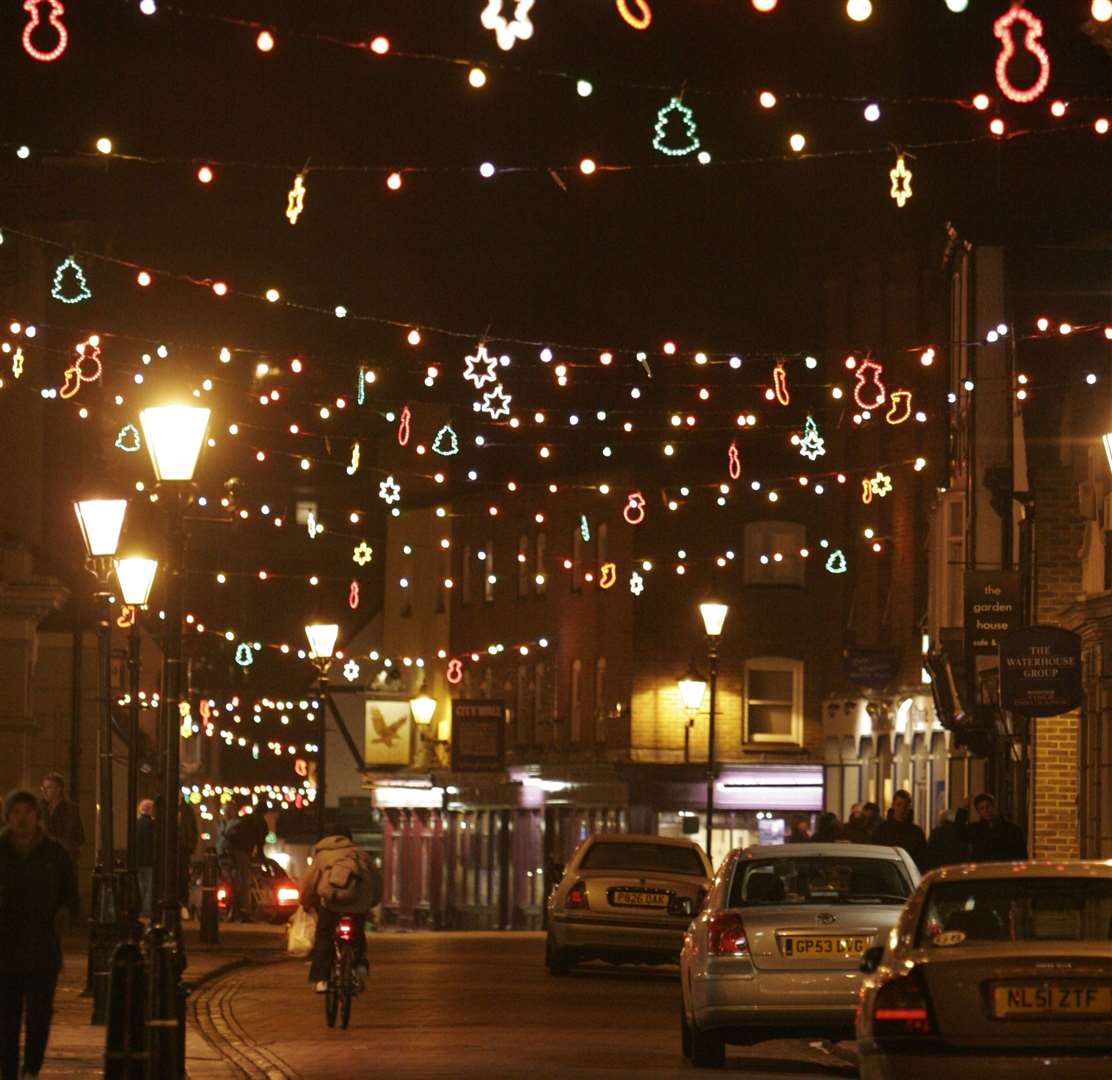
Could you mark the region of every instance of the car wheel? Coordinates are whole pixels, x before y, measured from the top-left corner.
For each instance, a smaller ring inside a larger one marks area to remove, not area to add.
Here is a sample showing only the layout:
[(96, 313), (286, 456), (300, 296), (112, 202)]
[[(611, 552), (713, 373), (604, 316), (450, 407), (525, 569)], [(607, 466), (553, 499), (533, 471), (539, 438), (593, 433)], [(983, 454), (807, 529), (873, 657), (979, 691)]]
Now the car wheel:
[(690, 1025), (688, 1022), (683, 1000), (681, 995), (680, 1008), (680, 1023), (681, 1045), (683, 1055), (685, 1059), (690, 1060), (692, 1057), (692, 1034)]
[(546, 938), (546, 950), (545, 963), (549, 974), (553, 976), (567, 976), (574, 965), (574, 957), (570, 950), (557, 947), (554, 943), (552, 938), (549, 934)]
[(725, 1064), (725, 1041), (722, 1035), (716, 1032), (700, 1030), (697, 1025), (691, 1024), (691, 1060), (697, 1066), (715, 1068), (723, 1068)]

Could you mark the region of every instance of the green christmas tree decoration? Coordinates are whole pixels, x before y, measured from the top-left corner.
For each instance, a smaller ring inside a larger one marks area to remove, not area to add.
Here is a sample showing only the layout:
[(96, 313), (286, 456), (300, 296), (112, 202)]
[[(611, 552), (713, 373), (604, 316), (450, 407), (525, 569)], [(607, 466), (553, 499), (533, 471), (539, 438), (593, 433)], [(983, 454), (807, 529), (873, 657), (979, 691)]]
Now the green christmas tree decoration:
[(432, 444), (432, 451), (441, 456), (455, 456), (459, 451), (458, 436), (450, 425), (444, 424), (437, 433)]
[[(697, 132), (693, 111), (682, 103), (679, 97), (673, 97), (669, 103), (658, 111), (654, 131), (653, 148), (666, 156), (677, 157), (685, 156), (698, 150), (701, 144)], [(668, 125), (674, 114), (682, 120), (687, 144), (679, 147), (669, 145), (667, 133)]]
[(91, 298), (92, 294), (83, 269), (71, 255), (62, 261), (54, 271), (51, 293), (53, 299), (69, 305), (76, 304)]

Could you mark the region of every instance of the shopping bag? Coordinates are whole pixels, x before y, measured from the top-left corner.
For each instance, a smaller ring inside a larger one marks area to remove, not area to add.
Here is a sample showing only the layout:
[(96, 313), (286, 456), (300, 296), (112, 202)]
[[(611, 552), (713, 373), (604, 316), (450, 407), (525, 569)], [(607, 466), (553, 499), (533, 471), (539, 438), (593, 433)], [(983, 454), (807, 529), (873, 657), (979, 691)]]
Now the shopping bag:
[(287, 951), (291, 956), (300, 957), (307, 956), (311, 951), (316, 933), (317, 916), (315, 911), (308, 911), (303, 908), (299, 907), (287, 925)]

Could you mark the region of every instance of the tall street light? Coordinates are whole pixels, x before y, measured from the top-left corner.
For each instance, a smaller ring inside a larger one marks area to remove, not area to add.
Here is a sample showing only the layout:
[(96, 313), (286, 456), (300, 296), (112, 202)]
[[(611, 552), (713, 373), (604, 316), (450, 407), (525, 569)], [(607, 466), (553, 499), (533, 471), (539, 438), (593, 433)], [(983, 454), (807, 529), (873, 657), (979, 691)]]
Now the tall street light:
[(709, 599), (699, 605), (708, 644), (710, 688), (709, 705), (707, 784), (706, 817), (706, 849), (708, 857), (712, 859), (712, 841), (714, 802), (714, 788), (716, 777), (715, 726), (716, 712), (716, 697), (718, 666), (718, 647), (728, 609), (727, 604)]
[(179, 978), (184, 960), (180, 935), (180, 892), (178, 878), (178, 832), (180, 789), (179, 705), (182, 697), (182, 633), (186, 537), (184, 515), (191, 496), (193, 476), (212, 412), (207, 408), (185, 404), (167, 404), (141, 410), (140, 422), (167, 518), (164, 654), (159, 730), (162, 800), (156, 879), (157, 912), (153, 904), (149, 954), (151, 959), (148, 999), (148, 1077), (152, 1080), (179, 1080), (184, 1074), (182, 1026), (184, 1022), (184, 995)]
[(92, 1024), (106, 1023), (109, 963), (110, 953), (123, 934), (119, 923), (122, 906), (116, 888), (114, 851), (112, 726), (111, 711), (111, 583), (112, 561), (117, 549), (127, 506), (127, 500), (112, 498), (85, 498), (74, 503), (87, 555), (86, 567), (96, 578), (98, 663), (99, 735), (99, 850), (93, 878), (92, 916), (88, 961), (89, 979), (93, 996)]
[(318, 670), (318, 689), (321, 702), (320, 712), (321, 722), (316, 773), (316, 809), (318, 840), (325, 835), (326, 747), (326, 720), (328, 685), (328, 674), (333, 661), (339, 626), (331, 623), (311, 623), (304, 628), (310, 648), (309, 659)]

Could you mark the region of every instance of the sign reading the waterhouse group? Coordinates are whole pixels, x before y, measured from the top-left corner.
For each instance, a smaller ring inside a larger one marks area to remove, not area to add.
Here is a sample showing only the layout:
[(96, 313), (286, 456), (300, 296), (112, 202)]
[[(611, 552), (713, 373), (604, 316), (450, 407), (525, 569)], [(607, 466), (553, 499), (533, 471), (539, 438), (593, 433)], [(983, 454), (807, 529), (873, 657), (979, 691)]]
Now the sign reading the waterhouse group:
[(456, 700), (452, 706), (452, 728), (451, 765), (453, 771), (467, 771), (500, 770), (504, 765), (505, 706), (501, 700)]
[(1015, 571), (991, 570), (987, 571), (967, 571), (965, 575), (965, 630), (967, 654), (989, 656), (996, 656), (1002, 637), (1018, 629), (1020, 624), (1020, 593), (1018, 576)]
[(1010, 634), (1001, 641), (999, 652), (1001, 704), (1004, 709), (1031, 717), (1054, 716), (1069, 712), (1080, 705), (1082, 698), (1080, 637), (1076, 634), (1056, 627), (1036, 625)]

